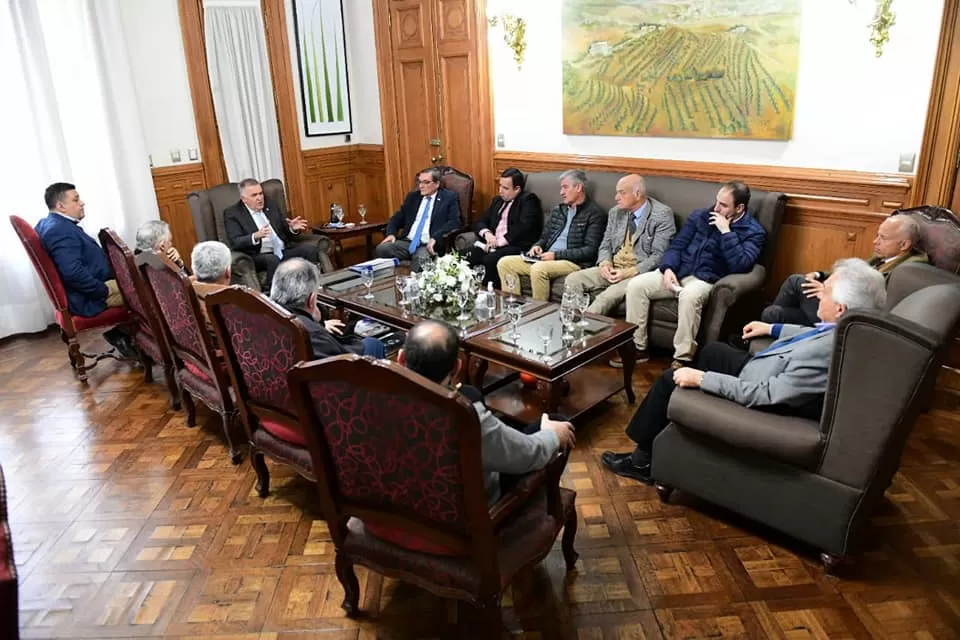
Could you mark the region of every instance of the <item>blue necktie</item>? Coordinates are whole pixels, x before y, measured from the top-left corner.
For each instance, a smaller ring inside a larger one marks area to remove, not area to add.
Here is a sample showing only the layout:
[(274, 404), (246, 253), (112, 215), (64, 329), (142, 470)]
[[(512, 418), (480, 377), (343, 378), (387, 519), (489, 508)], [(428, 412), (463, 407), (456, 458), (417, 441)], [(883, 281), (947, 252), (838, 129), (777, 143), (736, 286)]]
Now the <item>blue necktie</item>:
[(422, 233), (430, 212), (432, 195), (425, 198), (425, 203), (422, 215), (418, 223), (408, 249), (412, 257), (420, 245)]
[(754, 357), (760, 356), (769, 352), (814, 336), (828, 331), (833, 327), (818, 327), (795, 335), (792, 337), (783, 341), (778, 341), (769, 347), (755, 354)]

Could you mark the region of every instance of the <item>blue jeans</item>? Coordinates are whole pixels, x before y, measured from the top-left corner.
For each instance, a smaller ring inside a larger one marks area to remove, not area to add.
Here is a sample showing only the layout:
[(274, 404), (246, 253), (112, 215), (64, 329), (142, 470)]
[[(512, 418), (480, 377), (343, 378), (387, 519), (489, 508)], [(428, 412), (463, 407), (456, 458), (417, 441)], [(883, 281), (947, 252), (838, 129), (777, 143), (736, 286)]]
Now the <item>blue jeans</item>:
[(386, 356), (386, 351), (384, 343), (377, 338), (369, 337), (364, 337), (362, 341), (363, 349), (362, 355), (369, 356), (380, 360)]

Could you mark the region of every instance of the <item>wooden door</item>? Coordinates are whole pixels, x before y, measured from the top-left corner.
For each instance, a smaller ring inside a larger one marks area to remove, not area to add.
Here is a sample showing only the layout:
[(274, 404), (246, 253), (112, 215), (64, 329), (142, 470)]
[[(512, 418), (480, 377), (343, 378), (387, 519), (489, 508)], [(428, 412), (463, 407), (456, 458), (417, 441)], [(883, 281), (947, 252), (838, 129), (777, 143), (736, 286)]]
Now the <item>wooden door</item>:
[(439, 107), (433, 22), (434, 0), (398, 0), (390, 2), (389, 9), (390, 42), (396, 99), (396, 136), (398, 141), (400, 177), (403, 193), (412, 188), (416, 173), (421, 169), (435, 163), (432, 159), (439, 154), (439, 149), (430, 143), (439, 136)]

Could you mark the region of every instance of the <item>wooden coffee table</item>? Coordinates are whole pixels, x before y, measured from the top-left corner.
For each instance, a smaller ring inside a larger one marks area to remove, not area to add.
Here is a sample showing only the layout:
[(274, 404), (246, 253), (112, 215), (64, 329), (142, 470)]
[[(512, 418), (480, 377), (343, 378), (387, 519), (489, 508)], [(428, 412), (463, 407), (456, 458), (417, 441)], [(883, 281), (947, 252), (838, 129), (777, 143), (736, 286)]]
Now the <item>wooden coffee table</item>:
[(334, 253), (332, 257), (334, 264), (338, 269), (343, 267), (342, 255), (343, 251), (342, 241), (349, 238), (365, 236), (366, 240), (366, 259), (370, 260), (373, 256), (373, 233), (383, 232), (387, 226), (387, 222), (369, 222), (348, 227), (332, 227), (328, 225), (319, 225), (312, 227), (313, 233), (324, 235), (330, 238), (334, 246)]

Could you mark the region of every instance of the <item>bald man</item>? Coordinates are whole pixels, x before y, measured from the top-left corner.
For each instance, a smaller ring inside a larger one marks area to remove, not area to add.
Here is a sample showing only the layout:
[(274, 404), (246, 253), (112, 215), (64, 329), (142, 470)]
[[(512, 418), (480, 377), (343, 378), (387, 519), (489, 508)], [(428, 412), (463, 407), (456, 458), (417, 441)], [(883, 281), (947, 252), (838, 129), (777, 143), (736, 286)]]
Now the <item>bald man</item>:
[[(928, 263), (928, 257), (921, 248), (921, 231), (918, 223), (912, 216), (900, 214), (888, 217), (879, 227), (873, 245), (874, 254), (867, 262), (888, 279), (893, 270), (902, 264), (909, 262)], [(830, 272), (815, 271), (804, 274), (795, 274), (788, 277), (783, 284), (773, 304), (764, 309), (761, 315), (762, 322), (793, 324), (812, 326), (819, 321), (817, 314), (819, 298)]]
[(598, 252), (598, 266), (575, 272), (567, 277), (566, 285), (576, 290), (588, 292), (594, 299), (588, 310), (595, 313), (607, 314), (615, 310), (625, 298), (628, 281), (635, 276), (657, 268), (676, 230), (673, 212), (669, 206), (647, 196), (644, 178), (633, 173), (622, 178), (617, 183), (615, 200), (617, 205), (608, 211), (608, 221)]

